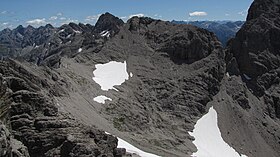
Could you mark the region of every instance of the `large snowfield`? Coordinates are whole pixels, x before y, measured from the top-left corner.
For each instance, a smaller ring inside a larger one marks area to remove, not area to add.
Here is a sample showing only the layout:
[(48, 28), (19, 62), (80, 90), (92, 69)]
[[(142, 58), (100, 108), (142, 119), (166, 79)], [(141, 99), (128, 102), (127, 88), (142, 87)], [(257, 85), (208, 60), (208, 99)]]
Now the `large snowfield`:
[(188, 133), (196, 139), (193, 142), (197, 148), (198, 150), (197, 152), (193, 153), (192, 157), (246, 157), (246, 155), (241, 155), (237, 152), (224, 141), (221, 135), (221, 133), (218, 126), (217, 113), (213, 107), (209, 108), (209, 112), (200, 119), (197, 122), (193, 131)]
[(127, 72), (127, 67), (126, 62), (125, 60), (123, 64), (122, 62), (111, 61), (111, 62), (104, 64), (99, 64), (95, 65), (96, 70), (93, 71), (94, 76), (93, 79), (96, 83), (100, 85), (102, 90), (107, 91), (110, 89), (113, 89), (118, 90), (113, 87), (116, 85), (120, 85), (129, 79), (129, 75)]

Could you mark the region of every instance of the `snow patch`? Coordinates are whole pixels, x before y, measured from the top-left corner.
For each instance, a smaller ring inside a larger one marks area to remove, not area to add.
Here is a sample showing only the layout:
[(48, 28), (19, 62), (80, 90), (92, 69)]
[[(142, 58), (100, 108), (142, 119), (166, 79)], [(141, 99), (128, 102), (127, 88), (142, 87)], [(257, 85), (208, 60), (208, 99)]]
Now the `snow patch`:
[(81, 34), (81, 31), (76, 30), (72, 30), (77, 34)]
[(224, 141), (221, 135), (221, 133), (218, 127), (217, 113), (213, 107), (209, 108), (209, 112), (200, 119), (199, 119), (194, 127), (193, 133), (192, 131), (188, 133), (196, 139), (193, 142), (197, 148), (199, 150), (191, 155), (194, 157), (248, 157), (245, 155), (241, 155), (237, 152)]
[(113, 87), (116, 85), (120, 85), (130, 78), (127, 72), (127, 67), (126, 62), (125, 60), (123, 64), (122, 62), (111, 61), (111, 62), (104, 64), (99, 64), (95, 65), (96, 70), (93, 71), (94, 77), (92, 78), (96, 83), (100, 85), (102, 90), (107, 91), (110, 89), (112, 89), (117, 90), (117, 89)]
[(71, 36), (71, 34), (70, 34), (65, 38), (70, 38)]
[(82, 52), (82, 48), (79, 48), (78, 51), (79, 53)]
[(130, 77), (133, 77), (133, 73), (131, 71), (130, 73)]
[(95, 101), (102, 104), (105, 104), (106, 99), (107, 100), (112, 101), (112, 99), (102, 95), (100, 96), (98, 96), (93, 99)]
[(244, 79), (251, 80), (251, 77), (247, 76), (249, 75), (244, 74), (242, 75), (246, 78)]
[(229, 72), (227, 72), (226, 75), (228, 77), (230, 77)]
[(108, 31), (103, 31), (99, 34), (103, 37), (110, 37), (110, 32)]
[[(125, 148), (126, 150), (126, 152), (133, 154), (135, 154), (141, 157), (160, 157), (160, 156), (153, 154), (145, 152), (132, 145), (129, 143), (118, 137), (117, 136), (118, 141), (118, 145), (117, 148)], [(111, 135), (110, 133), (106, 132), (104, 133)]]
[(59, 33), (64, 32), (66, 30), (64, 29), (63, 29), (58, 32)]

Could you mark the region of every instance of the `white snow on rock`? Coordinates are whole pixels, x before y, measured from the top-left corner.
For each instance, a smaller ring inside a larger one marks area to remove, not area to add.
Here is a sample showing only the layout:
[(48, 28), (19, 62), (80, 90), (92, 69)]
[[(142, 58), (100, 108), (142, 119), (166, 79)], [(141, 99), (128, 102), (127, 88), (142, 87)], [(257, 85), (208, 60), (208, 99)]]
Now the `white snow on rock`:
[(161, 156), (157, 156), (157, 155), (145, 152), (135, 147), (129, 143), (120, 138), (118, 138), (118, 144), (117, 148), (125, 148), (128, 153), (135, 154), (141, 157), (159, 157)]
[(102, 95), (100, 96), (98, 96), (93, 99), (95, 101), (102, 104), (105, 104), (106, 99), (107, 100), (112, 101), (112, 99)]
[(193, 131), (188, 133), (196, 139), (193, 142), (197, 148), (198, 150), (197, 152), (193, 153), (192, 157), (248, 157), (245, 155), (241, 155), (237, 152), (224, 141), (221, 135), (221, 133), (218, 127), (217, 113), (213, 107), (209, 108), (209, 112), (200, 119), (197, 122)]
[(82, 48), (79, 48), (78, 51), (79, 53), (82, 52)]
[(230, 75), (228, 71), (226, 74), (227, 77), (230, 77)]
[(83, 32), (76, 30), (72, 30), (77, 34), (79, 34)]
[(99, 64), (95, 65), (96, 70), (93, 71), (94, 77), (92, 78), (96, 83), (100, 85), (102, 90), (107, 91), (110, 89), (114, 89), (117, 90), (117, 89), (113, 87), (116, 85), (120, 85), (130, 78), (127, 72), (127, 67), (126, 62), (125, 60), (123, 64), (122, 62), (111, 61), (111, 62), (104, 64)]
[[(118, 137), (117, 136), (118, 141), (118, 145), (117, 148), (125, 148), (127, 153), (129, 153), (137, 155), (141, 157), (160, 157), (160, 156), (153, 154), (145, 152), (132, 145), (129, 143)], [(110, 133), (106, 132), (104, 133), (112, 135)]]
[(110, 37), (110, 32), (108, 31), (103, 31), (99, 34), (103, 37), (106, 36), (106, 37)]
[(244, 77), (248, 80), (252, 80), (251, 79), (248, 75), (244, 74), (243, 73)]
[(66, 29), (61, 29), (58, 33), (64, 32), (65, 30)]
[(71, 34), (70, 34), (66, 37), (67, 39), (71, 37)]
[(131, 71), (130, 73), (130, 77), (133, 77), (133, 73)]

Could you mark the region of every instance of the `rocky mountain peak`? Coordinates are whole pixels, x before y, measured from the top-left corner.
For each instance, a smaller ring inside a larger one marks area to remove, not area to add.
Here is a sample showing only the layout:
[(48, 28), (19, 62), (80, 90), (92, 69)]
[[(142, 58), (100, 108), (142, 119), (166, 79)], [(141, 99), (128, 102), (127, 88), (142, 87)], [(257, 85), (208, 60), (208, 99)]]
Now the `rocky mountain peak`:
[(280, 53), (280, 43), (278, 39), (280, 32), (280, 23), (278, 22), (280, 19), (279, 13), (280, 7), (280, 1), (271, 0), (267, 0), (261, 1), (262, 0), (257, 0), (250, 6), (248, 17), (247, 16), (248, 21), (244, 25), (237, 34), (235, 39), (232, 41), (230, 50), (237, 61), (239, 65), (239, 69), (241, 73), (246, 75), (253, 79), (256, 79), (266, 73), (270, 71), (279, 67), (280, 61), (279, 57)]
[(117, 33), (119, 30), (120, 26), (121, 26), (125, 23), (122, 20), (115, 16), (107, 12), (106, 13), (101, 15), (96, 23), (95, 28), (95, 33), (101, 33), (103, 31), (110, 31), (112, 35), (113, 34)]
[(247, 21), (258, 18), (260, 16), (264, 14), (270, 13), (271, 14), (279, 15), (280, 13), (280, 9), (279, 11), (280, 5), (280, 1), (278, 0), (255, 0), (251, 6), (248, 12)]
[(46, 24), (45, 28), (53, 29), (54, 27), (50, 24)]

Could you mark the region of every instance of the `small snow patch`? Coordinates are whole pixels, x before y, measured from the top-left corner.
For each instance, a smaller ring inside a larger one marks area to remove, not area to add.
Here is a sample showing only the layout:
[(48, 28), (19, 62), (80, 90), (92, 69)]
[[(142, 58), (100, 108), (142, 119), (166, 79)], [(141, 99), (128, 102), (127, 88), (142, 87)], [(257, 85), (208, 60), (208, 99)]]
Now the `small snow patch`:
[(81, 32), (82, 31), (73, 30), (76, 34), (80, 34)]
[(71, 34), (70, 34), (65, 38), (70, 38), (71, 36)]
[(95, 101), (102, 104), (105, 104), (106, 99), (107, 100), (112, 101), (112, 99), (102, 95), (100, 96), (98, 96), (93, 99)]
[(82, 48), (79, 48), (78, 51), (79, 53), (82, 52)]
[(66, 30), (64, 29), (63, 29), (58, 32), (59, 33), (64, 32)]
[(126, 62), (125, 60), (123, 64), (122, 62), (111, 61), (111, 62), (104, 64), (99, 64), (95, 65), (96, 70), (93, 71), (94, 77), (92, 78), (96, 83), (100, 85), (102, 90), (107, 91), (110, 89), (114, 89), (117, 90), (117, 89), (113, 87), (116, 85), (120, 85), (130, 78), (127, 72), (127, 67)]
[(110, 37), (110, 32), (108, 31), (103, 31), (99, 34), (103, 37)]
[(246, 78), (244, 79), (251, 80), (251, 78), (247, 75), (245, 74), (242, 75)]
[(246, 155), (241, 155), (237, 152), (224, 141), (221, 135), (221, 133), (218, 126), (217, 113), (213, 107), (209, 108), (209, 112), (200, 119), (199, 119), (194, 127), (193, 133), (192, 131), (188, 133), (196, 139), (193, 142), (197, 148), (199, 150), (191, 155), (194, 157), (246, 157)]
[(226, 76), (229, 77), (230, 77), (229, 73), (227, 71)]
[(133, 73), (131, 71), (130, 73), (130, 77), (133, 77)]

